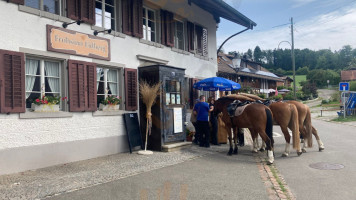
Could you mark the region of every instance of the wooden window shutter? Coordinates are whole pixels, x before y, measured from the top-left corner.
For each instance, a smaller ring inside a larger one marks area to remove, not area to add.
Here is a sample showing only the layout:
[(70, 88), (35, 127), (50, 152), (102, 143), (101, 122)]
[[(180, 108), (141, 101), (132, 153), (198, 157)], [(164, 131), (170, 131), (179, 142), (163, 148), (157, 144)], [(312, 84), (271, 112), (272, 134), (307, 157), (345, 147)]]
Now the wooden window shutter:
[(83, 63), (76, 61), (72, 60), (68, 60), (68, 77), (69, 85), (68, 83), (69, 89), (69, 110), (72, 112), (80, 112), (85, 111), (85, 87), (84, 72), (85, 68)]
[(97, 91), (97, 82), (96, 75), (97, 77), (96, 68), (96, 64), (92, 63), (87, 63), (86, 66), (86, 80), (85, 82), (87, 86), (86, 87), (86, 92), (87, 96), (85, 97), (87, 98), (86, 111), (96, 111), (97, 109), (97, 95), (96, 97)]
[(188, 51), (194, 51), (194, 24), (188, 21), (187, 23), (187, 27), (188, 41)]
[(197, 45), (196, 50), (197, 48), (197, 53), (202, 55), (203, 53), (203, 28), (200, 26), (196, 25), (195, 28), (196, 33), (197, 37)]
[(173, 17), (174, 17), (173, 13), (169, 12), (170, 11), (161, 10), (161, 31), (162, 29), (161, 40), (162, 44), (166, 45), (167, 46), (174, 47), (174, 21)]
[(167, 12), (167, 22), (166, 22), (167, 24), (166, 29), (167, 33), (166, 38), (167, 36), (167, 46), (174, 47), (174, 14), (170, 12)]
[(87, 23), (91, 24), (95, 24), (95, 0), (80, 0), (80, 19)]
[(123, 33), (128, 35), (132, 35), (132, 8), (132, 1), (130, 0), (122, 0), (122, 27)]
[(73, 20), (79, 20), (80, 14), (79, 16), (80, 0), (68, 0), (66, 1), (67, 11), (67, 17)]
[(163, 10), (162, 9), (160, 13), (161, 15), (161, 44), (166, 45), (167, 45), (166, 40), (167, 42), (166, 37), (166, 25), (167, 11)]
[(8, 2), (15, 3), (15, 4), (24, 5), (24, 0), (8, 0)]
[(96, 64), (79, 61), (72, 60), (68, 60), (69, 94), (69, 108), (71, 112), (95, 111), (97, 110), (97, 104), (96, 91), (97, 93), (96, 84)]
[(124, 70), (125, 76), (125, 89), (126, 87), (125, 94), (125, 104), (126, 110), (130, 111), (134, 111), (137, 110), (138, 107), (137, 98), (138, 93), (137, 88), (138, 87), (137, 80), (137, 69), (133, 69), (125, 68), (125, 72)]
[(23, 53), (3, 50), (0, 50), (0, 113), (18, 113), (26, 111), (25, 96), (25, 62)]
[(143, 0), (133, 0), (133, 24), (132, 22), (133, 30), (133, 36), (140, 38), (143, 38)]

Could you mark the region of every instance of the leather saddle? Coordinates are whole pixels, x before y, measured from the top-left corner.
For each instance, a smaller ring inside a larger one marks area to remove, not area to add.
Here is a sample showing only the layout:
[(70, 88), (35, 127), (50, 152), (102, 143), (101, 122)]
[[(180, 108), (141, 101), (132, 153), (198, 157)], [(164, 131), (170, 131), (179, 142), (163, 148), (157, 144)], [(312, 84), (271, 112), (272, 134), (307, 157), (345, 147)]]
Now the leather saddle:
[(237, 108), (240, 107), (244, 106), (250, 103), (249, 101), (242, 102), (239, 100), (235, 100), (235, 101), (228, 105), (227, 110), (230, 117), (234, 117), (235, 115), (235, 113)]

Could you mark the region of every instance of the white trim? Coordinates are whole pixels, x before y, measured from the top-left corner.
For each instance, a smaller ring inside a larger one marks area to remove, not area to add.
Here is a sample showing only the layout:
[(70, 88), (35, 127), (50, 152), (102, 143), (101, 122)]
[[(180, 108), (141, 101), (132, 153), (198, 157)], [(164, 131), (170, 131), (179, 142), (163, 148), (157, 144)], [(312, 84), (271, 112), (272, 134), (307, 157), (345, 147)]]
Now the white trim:
[(139, 60), (149, 61), (152, 62), (167, 65), (165, 64), (169, 64), (167, 63), (170, 61), (161, 59), (148, 56), (138, 54), (137, 57)]

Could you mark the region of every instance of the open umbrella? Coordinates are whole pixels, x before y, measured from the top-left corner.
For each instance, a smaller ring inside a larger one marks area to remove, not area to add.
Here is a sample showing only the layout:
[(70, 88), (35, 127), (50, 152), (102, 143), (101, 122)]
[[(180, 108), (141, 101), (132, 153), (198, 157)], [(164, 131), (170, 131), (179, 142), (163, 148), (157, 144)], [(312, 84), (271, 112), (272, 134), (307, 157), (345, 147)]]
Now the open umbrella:
[(240, 84), (230, 80), (220, 77), (212, 77), (210, 78), (204, 79), (194, 84), (194, 88), (199, 90), (210, 91), (215, 91), (219, 90), (222, 91), (226, 91), (237, 90), (241, 88)]
[(277, 91), (279, 92), (286, 93), (291, 91), (287, 89), (286, 89), (282, 89)]

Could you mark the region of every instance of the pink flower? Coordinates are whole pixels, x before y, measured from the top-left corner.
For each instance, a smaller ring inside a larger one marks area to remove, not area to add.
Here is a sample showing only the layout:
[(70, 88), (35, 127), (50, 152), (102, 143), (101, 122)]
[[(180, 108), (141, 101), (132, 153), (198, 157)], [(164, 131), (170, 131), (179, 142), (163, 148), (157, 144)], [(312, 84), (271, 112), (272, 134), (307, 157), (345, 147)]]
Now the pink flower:
[(39, 103), (41, 101), (39, 99), (35, 99), (37, 100), (35, 101)]

